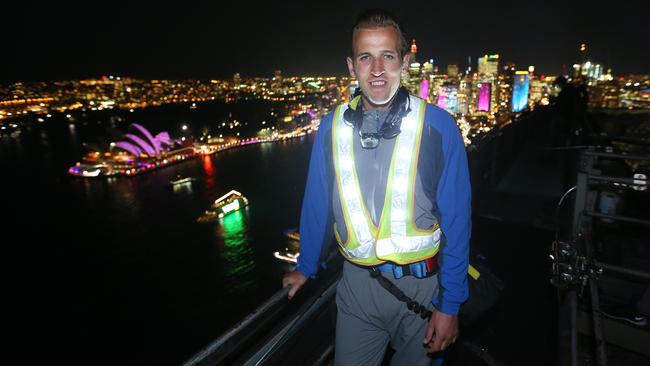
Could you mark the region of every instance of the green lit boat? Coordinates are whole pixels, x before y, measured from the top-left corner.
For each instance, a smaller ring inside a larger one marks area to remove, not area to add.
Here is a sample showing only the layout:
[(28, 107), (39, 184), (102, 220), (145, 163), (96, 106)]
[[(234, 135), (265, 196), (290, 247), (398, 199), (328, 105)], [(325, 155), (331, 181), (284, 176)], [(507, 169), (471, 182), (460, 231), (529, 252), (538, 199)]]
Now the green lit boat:
[(198, 223), (208, 222), (220, 219), (229, 214), (239, 210), (248, 205), (248, 200), (239, 192), (235, 190), (231, 190), (231, 191), (219, 198), (211, 205), (210, 209), (205, 211), (197, 220)]

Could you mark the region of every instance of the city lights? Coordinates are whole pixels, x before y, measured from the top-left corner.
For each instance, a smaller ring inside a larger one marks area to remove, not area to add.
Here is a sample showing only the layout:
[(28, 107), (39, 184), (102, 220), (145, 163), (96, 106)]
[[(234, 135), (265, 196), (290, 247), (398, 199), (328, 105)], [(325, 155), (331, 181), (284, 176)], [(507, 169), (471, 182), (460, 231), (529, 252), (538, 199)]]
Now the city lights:
[[(184, 104), (190, 109), (200, 108), (200, 102), (219, 100), (228, 103), (250, 100), (258, 100), (300, 105), (308, 100), (319, 100), (319, 107), (308, 112), (306, 106), (287, 108), (283, 111), (272, 109), (261, 125), (280, 135), (291, 132), (286, 130), (311, 123), (316, 130), (320, 119), (342, 101), (347, 101), (358, 87), (357, 80), (347, 77), (323, 76), (285, 76), (280, 69), (268, 77), (248, 77), (236, 72), (231, 79), (187, 80), (145, 80), (109, 75), (94, 79), (48, 82), (22, 82), (0, 86), (0, 120), (24, 123), (23, 118), (33, 116), (32, 121), (43, 122), (58, 112), (74, 123), (80, 111), (124, 110), (133, 113), (137, 110), (169, 104)], [(481, 131), (509, 123), (515, 114), (552, 104), (560, 89), (553, 86), (556, 76), (536, 75), (537, 68), (530, 64), (522, 70), (502, 55), (495, 53), (485, 53), (479, 57), (467, 57), (467, 64), (449, 64), (445, 67), (435, 66), (432, 57), (422, 63), (417, 58), (419, 48), (413, 38), (410, 46), (408, 69), (401, 77), (402, 83), (411, 93), (447, 111), (454, 116), (458, 124), (469, 130), (466, 136), (472, 136)], [(579, 45), (581, 61), (571, 65), (564, 76), (571, 83), (584, 85), (588, 88), (590, 108), (650, 108), (650, 75), (636, 75), (616, 78), (611, 69), (589, 58), (587, 44)], [(247, 132), (255, 121), (239, 121), (232, 118), (226, 121), (218, 121), (212, 133), (228, 131), (231, 136), (250, 137), (265, 131), (264, 129)], [(184, 140), (190, 137), (189, 121), (180, 126)]]

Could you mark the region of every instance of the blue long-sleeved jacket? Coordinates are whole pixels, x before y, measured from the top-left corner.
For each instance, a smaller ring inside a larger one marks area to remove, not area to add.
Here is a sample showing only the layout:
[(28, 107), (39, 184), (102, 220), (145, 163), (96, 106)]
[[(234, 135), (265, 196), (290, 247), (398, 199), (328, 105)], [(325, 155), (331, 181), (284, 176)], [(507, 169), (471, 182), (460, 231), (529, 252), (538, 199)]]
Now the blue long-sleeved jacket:
[[(467, 164), (467, 157), (460, 132), (452, 116), (443, 110), (432, 105), (427, 105), (425, 116), (425, 123), (418, 162), (418, 173), (424, 189), (435, 193), (435, 197), (429, 197), (434, 203), (434, 214), (438, 218), (444, 237), (439, 258), (440, 269), (439, 274), (440, 291), (432, 301), (435, 307), (442, 312), (453, 315), (458, 313), (461, 303), (467, 299), (467, 275), (469, 244), (471, 229), (471, 192)], [(333, 113), (329, 113), (322, 121), (313, 145), (300, 222), (301, 249), (297, 269), (308, 278), (314, 276), (318, 270), (323, 244), (332, 241), (332, 190), (334, 182), (331, 149), (331, 133)]]

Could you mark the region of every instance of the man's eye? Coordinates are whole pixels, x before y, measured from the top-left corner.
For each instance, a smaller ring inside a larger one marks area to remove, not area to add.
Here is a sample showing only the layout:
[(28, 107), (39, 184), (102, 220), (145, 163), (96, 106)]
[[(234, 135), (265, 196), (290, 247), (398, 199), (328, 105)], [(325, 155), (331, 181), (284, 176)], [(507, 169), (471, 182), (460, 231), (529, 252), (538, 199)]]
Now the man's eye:
[(366, 55), (362, 55), (364, 56), (360, 56), (359, 59), (360, 61), (364, 61), (368, 59), (368, 56)]
[(388, 54), (384, 55), (385, 58), (389, 60), (395, 59), (394, 58), (394, 56), (390, 54)]

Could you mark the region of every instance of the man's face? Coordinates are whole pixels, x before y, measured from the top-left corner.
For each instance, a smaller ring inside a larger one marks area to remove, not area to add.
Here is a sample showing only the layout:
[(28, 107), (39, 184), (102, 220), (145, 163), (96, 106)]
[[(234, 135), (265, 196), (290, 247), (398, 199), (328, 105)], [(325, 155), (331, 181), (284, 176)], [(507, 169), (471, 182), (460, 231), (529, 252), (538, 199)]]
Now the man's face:
[(353, 58), (347, 57), (347, 63), (351, 77), (357, 78), (364, 96), (364, 105), (367, 109), (378, 108), (386, 108), (399, 87), (401, 72), (406, 71), (407, 63), (407, 56), (400, 58), (399, 51), (399, 37), (394, 27), (387, 27), (358, 29), (353, 36)]

